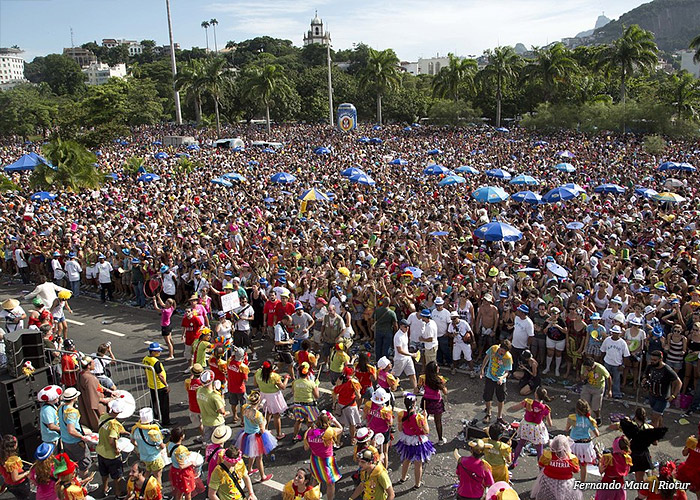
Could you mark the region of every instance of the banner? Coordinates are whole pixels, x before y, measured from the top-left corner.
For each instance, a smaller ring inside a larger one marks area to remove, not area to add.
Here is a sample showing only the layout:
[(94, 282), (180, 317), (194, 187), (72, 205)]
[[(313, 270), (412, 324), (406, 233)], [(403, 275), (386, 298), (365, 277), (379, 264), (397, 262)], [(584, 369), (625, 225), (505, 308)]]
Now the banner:
[(240, 307), (240, 298), (238, 293), (235, 291), (222, 296), (221, 295), (222, 309), (225, 312), (229, 312), (239, 307)]

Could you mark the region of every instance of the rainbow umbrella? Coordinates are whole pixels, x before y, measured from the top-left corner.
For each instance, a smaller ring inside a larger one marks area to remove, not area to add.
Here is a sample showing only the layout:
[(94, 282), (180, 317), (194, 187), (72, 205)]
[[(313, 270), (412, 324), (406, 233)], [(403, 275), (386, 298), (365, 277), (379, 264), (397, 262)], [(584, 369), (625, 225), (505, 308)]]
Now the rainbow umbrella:
[(651, 198), (655, 200), (660, 202), (679, 203), (686, 201), (687, 199), (675, 193), (667, 192), (662, 192), (651, 196)]

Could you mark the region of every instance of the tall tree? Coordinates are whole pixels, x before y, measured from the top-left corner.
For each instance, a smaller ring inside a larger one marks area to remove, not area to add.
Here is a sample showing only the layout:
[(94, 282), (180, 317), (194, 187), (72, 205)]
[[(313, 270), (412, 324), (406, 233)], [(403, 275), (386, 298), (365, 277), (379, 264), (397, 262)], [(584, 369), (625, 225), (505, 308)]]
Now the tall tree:
[(496, 96), (496, 127), (501, 127), (501, 112), (503, 93), (503, 89), (506, 84), (516, 78), (522, 65), (522, 59), (511, 46), (502, 46), (485, 52), (488, 62), (479, 75), (482, 81), (490, 81), (495, 84)]
[(696, 50), (693, 60), (696, 63), (700, 63), (700, 35), (697, 35), (690, 43), (689, 48), (692, 49)]
[(203, 79), (202, 78), (204, 71), (204, 64), (202, 60), (195, 59), (182, 66), (176, 77), (176, 88), (185, 94), (187, 99), (193, 103), (195, 112), (195, 120), (198, 125), (202, 121), (202, 95), (204, 91)]
[(477, 69), (477, 64), (475, 60), (471, 59), (460, 59), (450, 53), (448, 54), (449, 62), (448, 66), (442, 68), (433, 80), (432, 90), (434, 96), (442, 98), (449, 98), (455, 101), (459, 100), (459, 94), (460, 88), (473, 88), (474, 79)]
[(625, 102), (628, 79), (633, 77), (637, 70), (647, 71), (652, 69), (656, 64), (658, 60), (657, 56), (658, 50), (653, 33), (636, 25), (632, 25), (624, 29), (622, 36), (600, 51), (598, 65), (602, 69), (609, 75), (620, 74), (620, 101)]
[(546, 101), (551, 101), (554, 95), (557, 86), (566, 81), (579, 72), (579, 66), (573, 58), (570, 52), (560, 41), (546, 48), (539, 48), (535, 49), (535, 59), (528, 64), (525, 68), (524, 74), (529, 78), (533, 78), (541, 82)]
[(26, 65), (25, 70), (28, 79), (33, 83), (37, 83), (46, 82), (54, 93), (58, 95), (70, 95), (75, 96), (84, 93), (85, 89), (85, 75), (76, 61), (69, 57), (57, 54), (50, 54), (45, 57), (38, 57)]
[(253, 65), (247, 67), (243, 79), (243, 94), (251, 101), (263, 106), (265, 108), (267, 129), (268, 135), (271, 131), (270, 120), (270, 107), (273, 96), (281, 87), (288, 85), (286, 76), (282, 67), (276, 64), (267, 64), (261, 67)]
[(201, 26), (205, 30), (206, 44), (206, 51), (209, 52), (208, 32), (208, 27), (209, 29), (210, 23), (207, 21), (202, 21)]
[(218, 23), (217, 19), (214, 18), (209, 21), (209, 23), (213, 30), (213, 34), (215, 49), (215, 53), (218, 53), (217, 39), (216, 36), (216, 26), (220, 23)]
[(697, 117), (696, 107), (700, 102), (700, 81), (687, 71), (684, 70), (670, 76), (664, 90), (666, 91), (666, 101), (675, 108), (677, 119), (680, 120), (685, 117)]
[(366, 90), (373, 91), (376, 95), (377, 117), (377, 123), (382, 124), (382, 97), (386, 92), (398, 88), (400, 84), (400, 75), (398, 70), (399, 60), (395, 53), (392, 49), (387, 49), (380, 51), (370, 48), (368, 55), (366, 66), (361, 70), (359, 84)]
[(227, 60), (222, 57), (214, 57), (203, 62), (202, 72), (200, 77), (201, 83), (201, 88), (213, 99), (214, 103), (216, 120), (217, 136), (221, 136), (220, 118), (219, 105), (226, 88), (232, 84), (233, 75), (227, 67)]

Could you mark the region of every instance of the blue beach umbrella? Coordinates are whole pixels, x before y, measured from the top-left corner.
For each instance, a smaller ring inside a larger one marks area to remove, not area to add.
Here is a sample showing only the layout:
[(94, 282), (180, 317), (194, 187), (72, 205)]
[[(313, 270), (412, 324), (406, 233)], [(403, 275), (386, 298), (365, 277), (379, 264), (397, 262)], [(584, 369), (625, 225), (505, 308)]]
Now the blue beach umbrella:
[(626, 188), (615, 184), (611, 184), (602, 184), (594, 188), (594, 192), (599, 193), (621, 194), (625, 194)]
[(538, 140), (533, 143), (533, 145), (537, 147), (538, 146), (545, 146), (550, 144), (546, 141), (542, 140)]
[(474, 231), (474, 236), (485, 241), (501, 241), (512, 242), (519, 241), (523, 236), (522, 232), (516, 228), (506, 223), (500, 222), (492, 222), (480, 227)]
[(190, 144), (192, 145), (189, 145), (185, 148), (189, 151), (198, 151), (200, 150), (200, 146), (195, 144)]
[(446, 186), (458, 184), (462, 184), (466, 183), (466, 179), (464, 177), (456, 175), (448, 175), (448, 176), (441, 180), (438, 184), (440, 186)]
[(479, 172), (477, 169), (471, 166), (464, 165), (456, 168), (455, 171), (459, 173), (472, 174), (478, 174)]
[(376, 125), (371, 129), (376, 130), (381, 130), (382, 127), (380, 125)]
[(265, 148), (261, 151), (264, 153), (276, 154), (278, 152), (275, 149), (271, 148)]
[(496, 169), (492, 169), (485, 171), (485, 174), (490, 177), (499, 178), (506, 180), (507, 180), (511, 179), (512, 175), (507, 171), (503, 169), (497, 168)]
[(519, 174), (510, 181), (510, 184), (521, 185), (538, 185), (539, 181), (533, 177), (529, 175), (523, 174)]
[(190, 158), (191, 156), (190, 154), (186, 153), (177, 153), (176, 152), (175, 157), (180, 158), (182, 157), (186, 158)]
[(161, 177), (159, 175), (151, 173), (146, 173), (141, 175), (137, 178), (137, 182), (151, 182), (155, 181), (160, 180)]
[(637, 186), (636, 188), (635, 186), (635, 193), (639, 195), (643, 196), (647, 198), (651, 198), (654, 195), (659, 193), (654, 189), (641, 186)]
[(366, 173), (361, 169), (356, 167), (349, 167), (341, 172), (341, 175), (348, 178), (353, 176), (357, 174), (362, 174)]
[(427, 167), (423, 170), (423, 175), (448, 175), (450, 172), (450, 170), (443, 166), (438, 164), (434, 164)]
[(312, 188), (305, 191), (300, 195), (299, 199), (307, 201), (330, 201), (327, 195), (323, 193), (315, 188)]
[(585, 190), (580, 186), (578, 184), (572, 183), (567, 183), (562, 186), (575, 192), (577, 196), (581, 194), (585, 194)]
[(572, 230), (579, 230), (583, 228), (584, 226), (585, 225), (581, 222), (577, 221), (573, 221), (566, 224), (566, 228)]
[(162, 145), (162, 142), (159, 140), (157, 140), (152, 142), (152, 145), (158, 145), (158, 146)]
[(414, 278), (420, 279), (423, 275), (423, 271), (419, 268), (412, 266), (407, 266), (404, 271), (410, 271)]
[(284, 184), (296, 182), (296, 178), (294, 175), (284, 172), (278, 172), (271, 176), (270, 180), (274, 183)]
[(514, 194), (509, 197), (514, 201), (522, 203), (528, 203), (534, 205), (540, 204), (542, 201), (542, 197), (538, 194), (528, 190), (525, 191), (521, 191)]
[(450, 233), (447, 231), (434, 231), (429, 233), (430, 236), (438, 237), (439, 236), (446, 236)]
[(442, 154), (442, 151), (439, 149), (435, 148), (435, 149), (428, 150), (427, 153), (429, 155), (437, 155)]
[(557, 151), (556, 155), (563, 158), (574, 158), (576, 155), (570, 151), (568, 150)]
[(694, 172), (698, 169), (689, 163), (685, 162), (683, 162), (679, 164), (679, 168), (678, 169), (682, 171)]
[(259, 162), (255, 160), (251, 160), (248, 162), (248, 166), (258, 166), (259, 164)]
[(270, 204), (276, 202), (275, 198), (271, 197), (267, 197), (263, 200), (266, 204)]
[(35, 193), (30, 196), (31, 201), (36, 201), (34, 202), (43, 201), (53, 201), (58, 196), (45, 191), (41, 191), (36, 193)]
[(318, 148), (314, 149), (314, 153), (318, 155), (323, 155), (330, 154), (331, 152), (331, 150), (329, 148), (325, 147), (316, 147)]
[(560, 163), (554, 166), (555, 169), (561, 172), (572, 173), (576, 171), (576, 169), (572, 164), (568, 163)]
[(358, 142), (361, 143), (365, 144), (370, 143), (370, 139), (367, 137), (363, 137), (365, 136), (358, 138)]
[(509, 133), (509, 129), (504, 127), (501, 127), (494, 129), (498, 132), (505, 133)]
[(245, 147), (237, 146), (233, 148), (232, 147), (231, 152), (242, 152), (246, 149), (243, 148)]
[(375, 185), (377, 183), (370, 176), (363, 172), (363, 173), (353, 175), (353, 176), (349, 177), (349, 180), (354, 183), (371, 186)]
[(485, 186), (479, 188), (472, 193), (472, 197), (476, 200), (483, 203), (487, 202), (490, 203), (496, 203), (504, 201), (509, 197), (508, 193), (500, 187), (489, 186)]
[(245, 177), (239, 173), (235, 172), (230, 172), (223, 174), (221, 177), (224, 179), (229, 181), (242, 182), (246, 181)]
[(167, 153), (163, 152), (158, 152), (154, 154), (154, 158), (157, 159), (165, 159), (169, 158), (169, 155)]
[(560, 201), (564, 201), (572, 199), (578, 196), (578, 195), (575, 191), (564, 186), (560, 186), (551, 190), (545, 194), (542, 198), (543, 202), (548, 203), (556, 203)]
[(382, 144), (383, 142), (382, 138), (374, 137), (369, 140), (369, 142), (372, 144)]
[(409, 126), (405, 126), (403, 130), (407, 132), (413, 131), (411, 130), (413, 129)]
[(407, 161), (401, 158), (397, 158), (390, 161), (389, 164), (394, 165), (407, 165), (408, 163)]

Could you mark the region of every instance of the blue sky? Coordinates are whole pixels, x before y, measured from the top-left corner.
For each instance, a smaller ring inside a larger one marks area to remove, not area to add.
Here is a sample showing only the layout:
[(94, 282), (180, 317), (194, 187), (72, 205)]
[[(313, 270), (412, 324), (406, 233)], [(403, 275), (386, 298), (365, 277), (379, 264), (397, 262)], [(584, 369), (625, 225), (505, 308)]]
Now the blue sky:
[[(337, 0), (171, 0), (175, 39), (184, 48), (205, 46), (205, 34), (200, 22), (213, 18), (218, 19), (217, 36), (220, 48), (229, 40), (239, 41), (262, 35), (291, 39), (295, 45), (302, 45), (302, 38), (316, 9), (330, 30), (334, 49), (351, 48), (353, 43), (362, 41), (378, 49), (393, 47), (403, 61), (453, 52), (458, 55), (480, 55), (485, 48), (521, 42), (528, 46), (539, 46), (593, 27), (597, 17), (603, 12), (612, 20), (644, 2), (639, 0), (358, 0), (341, 2)], [(76, 45), (104, 38), (153, 39), (160, 45), (168, 42), (164, 0), (0, 0), (0, 46), (18, 45), (26, 51), (25, 59), (56, 52), (70, 46), (70, 30), (72, 26)], [(213, 48), (213, 36), (209, 29), (210, 44)]]

